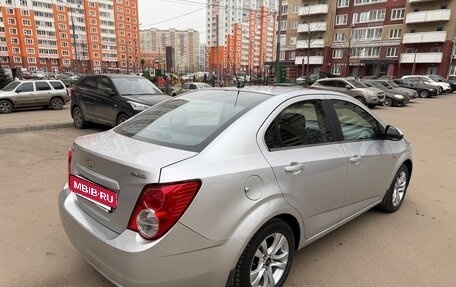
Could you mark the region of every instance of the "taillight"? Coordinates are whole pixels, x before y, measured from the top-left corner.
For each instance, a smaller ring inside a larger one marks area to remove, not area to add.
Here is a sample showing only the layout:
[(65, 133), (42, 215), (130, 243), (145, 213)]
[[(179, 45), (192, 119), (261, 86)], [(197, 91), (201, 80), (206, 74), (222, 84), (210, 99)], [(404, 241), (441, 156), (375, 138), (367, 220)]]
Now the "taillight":
[(156, 239), (160, 237), (170, 230), (183, 214), (189, 206), (201, 186), (200, 180), (162, 184), (154, 184), (145, 186), (132, 213), (128, 226), (128, 229), (139, 232), (142, 237), (149, 240)]
[(71, 147), (68, 151), (68, 162), (67, 175), (68, 179), (71, 173), (71, 167), (72, 155), (72, 151)]

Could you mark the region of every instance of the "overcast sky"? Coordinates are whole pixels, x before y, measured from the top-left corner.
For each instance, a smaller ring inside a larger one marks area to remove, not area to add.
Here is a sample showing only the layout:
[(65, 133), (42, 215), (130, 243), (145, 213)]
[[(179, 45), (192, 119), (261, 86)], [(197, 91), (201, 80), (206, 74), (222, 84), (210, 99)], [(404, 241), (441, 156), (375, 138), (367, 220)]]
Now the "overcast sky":
[(204, 42), (206, 30), (205, 31), (206, 0), (138, 0), (140, 29), (155, 27), (159, 29), (170, 29), (168, 28), (185, 29), (192, 28), (200, 32), (200, 42)]

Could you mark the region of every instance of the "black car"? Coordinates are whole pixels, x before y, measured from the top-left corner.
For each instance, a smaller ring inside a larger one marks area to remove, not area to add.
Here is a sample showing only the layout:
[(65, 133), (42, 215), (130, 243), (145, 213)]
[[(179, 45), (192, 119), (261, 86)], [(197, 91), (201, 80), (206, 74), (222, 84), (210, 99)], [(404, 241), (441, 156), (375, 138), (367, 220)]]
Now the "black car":
[(393, 81), (401, 87), (412, 89), (416, 91), (417, 91), (419, 97), (423, 98), (427, 98), (433, 96), (437, 96), (438, 94), (438, 89), (434, 86), (425, 84), (421, 82), (409, 80), (410, 79), (394, 79)]
[(147, 79), (143, 77), (135, 75), (109, 74), (101, 75), (90, 75), (80, 78), (71, 93), (71, 114), (74, 124), (78, 128), (83, 128), (90, 122), (113, 126), (118, 125), (132, 116), (158, 103), (171, 97), (163, 94), (154, 84)]

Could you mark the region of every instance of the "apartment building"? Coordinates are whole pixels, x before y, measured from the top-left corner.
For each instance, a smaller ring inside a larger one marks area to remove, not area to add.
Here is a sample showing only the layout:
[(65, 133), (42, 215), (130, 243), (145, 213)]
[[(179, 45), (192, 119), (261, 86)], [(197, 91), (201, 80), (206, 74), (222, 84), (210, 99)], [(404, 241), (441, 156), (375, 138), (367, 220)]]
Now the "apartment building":
[[(444, 76), (456, 76), (456, 66), (454, 56), (456, 17), (451, 17), (456, 11), (456, 1), (418, 0), (289, 0), (283, 2), (282, 11), (287, 11), (280, 21), (287, 21), (287, 25), (280, 23), (280, 27), (288, 26), (286, 36), (280, 35), (281, 50), (280, 61), (282, 66), (287, 66), (293, 58), (297, 75), (317, 73), (321, 71), (343, 76), (368, 76), (389, 75), (398, 77), (407, 74), (438, 74)], [(296, 5), (300, 5), (297, 13), (299, 17), (296, 21)], [(296, 41), (295, 50), (292, 44)]]
[(160, 68), (157, 66), (162, 64), (163, 68), (166, 61), (166, 47), (169, 46), (174, 48), (174, 53), (175, 57), (171, 72), (178, 74), (196, 72), (200, 70), (198, 62), (200, 49), (200, 39), (199, 32), (193, 29), (181, 30), (172, 29), (162, 30), (154, 28), (144, 29), (140, 31), (141, 53), (141, 57), (144, 61), (146, 66)]
[(238, 74), (250, 74), (259, 75), (264, 73), (265, 63), (272, 62), (275, 58), (276, 29), (277, 25), (278, 5), (278, 0), (209, 0), (207, 12), (207, 69), (214, 73), (223, 77), (233, 75), (235, 71)]
[(29, 0), (0, 0), (0, 63), (2, 67), (10, 68), (14, 71), (32, 71), (93, 73), (110, 72), (135, 72), (138, 67), (139, 52), (138, 13), (137, 0), (62, 0), (58, 1), (50, 0), (33, 1)]

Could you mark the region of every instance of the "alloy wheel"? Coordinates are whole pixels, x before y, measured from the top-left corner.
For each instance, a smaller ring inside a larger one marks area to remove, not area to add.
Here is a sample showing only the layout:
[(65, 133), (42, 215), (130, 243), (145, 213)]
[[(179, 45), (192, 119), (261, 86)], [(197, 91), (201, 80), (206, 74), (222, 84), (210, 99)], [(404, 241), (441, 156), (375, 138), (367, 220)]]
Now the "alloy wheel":
[(394, 188), (392, 196), (392, 202), (393, 206), (397, 206), (401, 203), (404, 196), (407, 185), (407, 174), (403, 171), (401, 171), (399, 175), (397, 177), (396, 181), (394, 185)]

